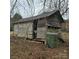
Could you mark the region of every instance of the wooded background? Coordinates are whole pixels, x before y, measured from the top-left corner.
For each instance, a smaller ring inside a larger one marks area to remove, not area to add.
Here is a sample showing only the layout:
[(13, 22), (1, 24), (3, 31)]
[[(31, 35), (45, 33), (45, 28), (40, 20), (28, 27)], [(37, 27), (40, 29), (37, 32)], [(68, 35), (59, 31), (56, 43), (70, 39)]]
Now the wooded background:
[(23, 18), (34, 16), (40, 14), (44, 12), (47, 12), (53, 10), (59, 9), (64, 19), (68, 19), (68, 13), (69, 15), (68, 11), (69, 12), (68, 4), (68, 0), (10, 0), (10, 7), (11, 5), (10, 12), (10, 17), (13, 17), (16, 13), (20, 14)]

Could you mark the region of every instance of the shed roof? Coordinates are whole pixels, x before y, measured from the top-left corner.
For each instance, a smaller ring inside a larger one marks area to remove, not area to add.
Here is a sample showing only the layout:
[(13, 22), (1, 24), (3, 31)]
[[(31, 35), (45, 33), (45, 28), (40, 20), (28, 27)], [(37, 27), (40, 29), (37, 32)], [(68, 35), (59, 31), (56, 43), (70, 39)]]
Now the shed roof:
[(20, 23), (30, 21), (36, 20), (40, 18), (47, 17), (51, 15), (55, 15), (54, 14), (58, 15), (58, 17), (61, 23), (63, 20), (63, 19), (59, 11), (60, 10), (53, 10), (55, 11), (45, 12), (39, 15), (31, 17), (20, 19), (21, 20), (14, 22), (16, 23)]

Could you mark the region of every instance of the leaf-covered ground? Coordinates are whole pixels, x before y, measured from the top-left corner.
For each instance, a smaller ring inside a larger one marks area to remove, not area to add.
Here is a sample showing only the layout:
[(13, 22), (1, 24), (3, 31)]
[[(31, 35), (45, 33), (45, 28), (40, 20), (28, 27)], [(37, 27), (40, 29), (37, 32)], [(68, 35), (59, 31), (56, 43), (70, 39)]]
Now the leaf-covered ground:
[(68, 59), (69, 58), (68, 55), (68, 47), (66, 43), (62, 44), (62, 46), (58, 48), (49, 48), (43, 44), (39, 42), (32, 41), (20, 38), (11, 37), (11, 43), (10, 46), (11, 52), (10, 56), (11, 54), (11, 59)]

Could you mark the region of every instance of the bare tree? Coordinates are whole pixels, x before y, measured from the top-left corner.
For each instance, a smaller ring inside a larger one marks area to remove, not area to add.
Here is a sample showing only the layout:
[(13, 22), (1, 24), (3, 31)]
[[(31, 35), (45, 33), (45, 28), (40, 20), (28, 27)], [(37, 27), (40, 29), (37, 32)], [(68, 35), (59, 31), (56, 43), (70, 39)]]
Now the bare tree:
[[(40, 14), (40, 13), (49, 11), (59, 9), (59, 10), (63, 16), (66, 12), (67, 14), (69, 9), (68, 6), (68, 0), (38, 0), (41, 2), (38, 4), (42, 3), (42, 4), (41, 8), (43, 9), (39, 10), (38, 14)], [(15, 1), (11, 8), (10, 14), (11, 12), (11, 14), (14, 13), (13, 11), (15, 8), (19, 10), (20, 10), (19, 7), (22, 7), (24, 10), (24, 14), (26, 14), (30, 16), (34, 16), (35, 14), (36, 9), (35, 11), (36, 4), (35, 6), (35, 0), (24, 0), (24, 4), (23, 2), (19, 2), (19, 0), (14, 0), (11, 2)], [(28, 6), (26, 8), (26, 3)], [(22, 0), (20, 0), (20, 1), (21, 1)], [(22, 3), (23, 3), (23, 4), (22, 5)]]
[[(18, 0), (15, 0), (14, 4), (13, 5), (13, 6), (11, 6), (10, 15), (10, 17), (16, 5), (17, 1)], [(12, 5), (12, 4), (14, 0), (11, 2), (11, 5)]]
[(28, 4), (31, 14), (32, 17), (35, 13), (35, 9), (34, 0), (26, 0)]
[(67, 14), (68, 8), (69, 10), (68, 5), (68, 0), (56, 0), (54, 3), (55, 9), (59, 9), (59, 10), (63, 16), (66, 12)]
[[(53, 10), (54, 10), (58, 9), (61, 13), (63, 16), (66, 12), (67, 14), (68, 8), (69, 10), (68, 5), (68, 0), (43, 0), (44, 2), (43, 3), (43, 7), (39, 12), (39, 14), (42, 10), (44, 13), (46, 9), (45, 6), (49, 8), (47, 9), (48, 11)], [(49, 2), (49, 3), (48, 4), (48, 2)]]
[(45, 12), (45, 6), (46, 0), (44, 0), (43, 7), (43, 12)]
[[(16, 10), (16, 13), (18, 13), (20, 14), (19, 10), (20, 11), (19, 7), (22, 7), (24, 10), (25, 11), (28, 13), (26, 7), (25, 8), (24, 4), (21, 3), (24, 3), (19, 1), (19, 0), (11, 0), (10, 2), (11, 6), (10, 13), (10, 17), (13, 16)], [(15, 11), (14, 11), (14, 10), (15, 10)]]

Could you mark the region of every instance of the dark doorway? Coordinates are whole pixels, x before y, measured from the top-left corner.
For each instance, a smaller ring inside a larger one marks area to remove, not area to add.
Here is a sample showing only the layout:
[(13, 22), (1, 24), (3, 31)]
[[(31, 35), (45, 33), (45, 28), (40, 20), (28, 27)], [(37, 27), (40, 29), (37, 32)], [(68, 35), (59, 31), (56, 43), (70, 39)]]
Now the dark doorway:
[(33, 23), (33, 38), (34, 40), (37, 36), (37, 24), (38, 20), (34, 20)]

